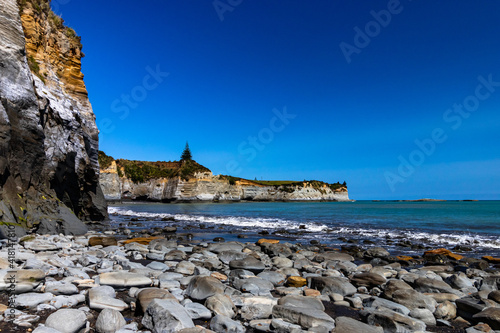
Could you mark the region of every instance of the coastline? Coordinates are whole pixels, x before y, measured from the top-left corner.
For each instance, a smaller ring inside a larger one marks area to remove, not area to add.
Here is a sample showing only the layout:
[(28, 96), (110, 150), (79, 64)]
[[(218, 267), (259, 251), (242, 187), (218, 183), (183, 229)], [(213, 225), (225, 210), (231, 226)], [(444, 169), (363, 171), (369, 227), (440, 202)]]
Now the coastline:
[[(14, 320), (0, 322), (1, 331), (13, 331), (21, 325), (26, 329), (38, 327), (33, 332), (70, 325), (102, 330), (103, 326), (124, 332), (139, 332), (145, 330), (163, 330), (167, 332), (221, 332), (223, 325), (232, 325), (236, 332), (273, 332), (284, 328), (320, 332), (377, 332), (393, 329), (415, 331), (446, 332), (465, 332), (465, 328), (486, 324), (495, 329), (500, 322), (488, 313), (498, 306), (497, 283), (500, 278), (500, 258), (473, 259), (444, 249), (434, 249), (413, 257), (395, 256), (375, 244), (336, 249), (320, 244), (293, 244), (273, 235), (266, 235), (256, 240), (227, 241), (222, 234), (209, 241), (201, 241), (170, 226), (139, 232), (102, 225), (102, 230), (90, 232), (84, 236), (34, 235), (20, 239), (14, 247), (16, 254), (16, 310), (4, 307), (4, 315), (11, 313)], [(158, 318), (179, 318), (177, 313), (184, 313), (183, 320), (168, 319), (168, 326)], [(52, 320), (71, 311), (71, 320)], [(103, 321), (111, 312), (113, 320)], [(4, 247), (0, 253), (0, 258), (7, 254)], [(8, 272), (3, 265), (2, 275)]]

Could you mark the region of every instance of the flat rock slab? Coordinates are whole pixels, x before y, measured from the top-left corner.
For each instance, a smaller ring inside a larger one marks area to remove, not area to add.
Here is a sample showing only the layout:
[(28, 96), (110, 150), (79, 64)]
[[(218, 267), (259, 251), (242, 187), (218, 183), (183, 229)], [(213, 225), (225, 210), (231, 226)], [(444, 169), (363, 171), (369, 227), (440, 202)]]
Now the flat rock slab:
[(103, 273), (99, 275), (99, 280), (101, 285), (107, 285), (115, 287), (134, 287), (149, 286), (153, 283), (151, 279), (141, 274), (136, 273), (124, 272), (111, 272), (107, 273)]
[(500, 308), (495, 308), (491, 307), (485, 309), (477, 314), (473, 315), (473, 318), (478, 321), (483, 322), (489, 325), (492, 329), (496, 330), (500, 330)]
[(160, 332), (164, 333), (171, 332), (177, 332), (182, 329), (195, 327), (195, 326), (189, 314), (184, 307), (174, 300), (166, 299), (154, 299), (149, 305), (146, 310), (142, 322), (143, 325), (154, 332)]
[(250, 256), (246, 258), (239, 260), (233, 260), (229, 262), (229, 265), (231, 269), (242, 269), (250, 271), (254, 273), (259, 273), (263, 271), (266, 267), (264, 263), (257, 259), (253, 257)]
[(322, 326), (331, 330), (335, 327), (335, 323), (334, 319), (322, 311), (315, 309), (300, 308), (293, 306), (281, 305), (277, 305), (273, 307), (272, 314), (273, 318), (282, 318), (294, 324), (297, 324), (305, 328), (309, 328)]
[(371, 326), (357, 320), (347, 317), (336, 317), (336, 324), (335, 333), (358, 333), (356, 332), (363, 333), (383, 333), (384, 331), (382, 327)]

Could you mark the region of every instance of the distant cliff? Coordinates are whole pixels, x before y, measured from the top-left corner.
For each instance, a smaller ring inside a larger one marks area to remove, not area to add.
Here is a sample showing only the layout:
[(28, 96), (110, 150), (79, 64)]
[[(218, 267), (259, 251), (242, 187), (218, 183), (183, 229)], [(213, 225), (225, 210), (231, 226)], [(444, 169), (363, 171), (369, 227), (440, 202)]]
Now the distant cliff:
[(277, 182), (253, 181), (229, 176), (213, 175), (210, 170), (193, 161), (187, 162), (151, 162), (116, 160), (100, 152), (100, 184), (107, 200), (119, 200), (126, 199), (168, 202), (177, 201), (237, 201), (244, 200), (267, 201), (349, 201), (346, 184), (329, 184), (317, 181), (291, 182)]
[(77, 234), (84, 233), (87, 229), (82, 220), (102, 220), (107, 216), (105, 200), (98, 183), (98, 132), (81, 71), (82, 45), (74, 30), (65, 26), (63, 20), (50, 10), (49, 0), (1, 0), (0, 5), (0, 208), (0, 237), (5, 236), (7, 225), (14, 226), (17, 234), (21, 235), (28, 231)]

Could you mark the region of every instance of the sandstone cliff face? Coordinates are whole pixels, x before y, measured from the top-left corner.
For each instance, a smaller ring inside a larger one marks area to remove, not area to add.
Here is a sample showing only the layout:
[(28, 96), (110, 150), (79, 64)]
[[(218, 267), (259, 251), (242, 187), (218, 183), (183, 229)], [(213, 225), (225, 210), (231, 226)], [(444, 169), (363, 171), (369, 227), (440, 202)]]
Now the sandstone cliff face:
[(39, 1), (19, 1), (21, 12), (16, 0), (1, 0), (0, 8), (0, 221), (4, 222), (0, 230), (0, 235), (5, 234), (6, 224), (14, 225), (19, 236), (30, 230), (42, 232), (84, 233), (87, 229), (81, 220), (101, 220), (106, 217), (106, 204), (98, 183), (99, 172), (98, 157), (98, 133), (92, 108), (88, 100), (81, 70), (81, 45), (78, 38), (58, 21), (54, 23), (57, 17), (50, 12), (47, 0)]
[(125, 177), (119, 177), (116, 164), (114, 160), (108, 168), (101, 170), (100, 181), (106, 200), (135, 199), (157, 201), (237, 201), (244, 200), (267, 201), (349, 201), (347, 190), (334, 191), (326, 186), (318, 188), (307, 182), (291, 188), (258, 185), (241, 180), (231, 185), (226, 178), (218, 176), (213, 176), (211, 172), (200, 172), (188, 180), (184, 180), (180, 177), (170, 178), (158, 178), (139, 183), (135, 183)]

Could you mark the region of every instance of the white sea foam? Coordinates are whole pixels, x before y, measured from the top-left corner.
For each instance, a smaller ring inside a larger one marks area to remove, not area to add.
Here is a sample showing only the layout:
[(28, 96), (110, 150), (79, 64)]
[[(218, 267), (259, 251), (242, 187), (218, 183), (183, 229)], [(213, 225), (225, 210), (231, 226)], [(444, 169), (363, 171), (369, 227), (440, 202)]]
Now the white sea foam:
[[(352, 235), (359, 237), (378, 239), (390, 239), (394, 241), (401, 240), (417, 240), (420, 242), (428, 244), (434, 244), (438, 246), (468, 245), (472, 247), (477, 246), (487, 249), (500, 249), (500, 238), (475, 234), (460, 234), (442, 233), (440, 234), (401, 229), (387, 229), (348, 227), (334, 227), (323, 224), (307, 223), (307, 231), (321, 234), (310, 234), (306, 237), (321, 238), (323, 239), (329, 235), (338, 237)], [(147, 218), (158, 220), (165, 218), (174, 218), (181, 221), (189, 221), (203, 223), (209, 223), (234, 226), (239, 228), (266, 229), (280, 229), (295, 230), (299, 229), (302, 223), (278, 218), (265, 218), (234, 216), (212, 216), (189, 214), (176, 214), (160, 213), (138, 212), (133, 210), (116, 207), (108, 207), (108, 214), (118, 214), (124, 216), (129, 216)]]
[[(175, 218), (176, 220), (218, 224), (229, 225), (245, 228), (281, 229), (285, 229), (289, 230), (294, 229), (299, 229), (300, 225), (296, 222), (277, 218), (257, 218), (238, 216), (211, 216), (201, 215), (179, 214), (157, 213), (138, 212), (131, 210), (126, 210), (119, 207), (108, 207), (108, 214), (117, 214), (125, 216), (130, 216), (156, 219), (160, 220), (164, 218)], [(326, 230), (328, 226), (321, 224), (309, 224), (306, 230), (313, 232), (321, 232)]]

